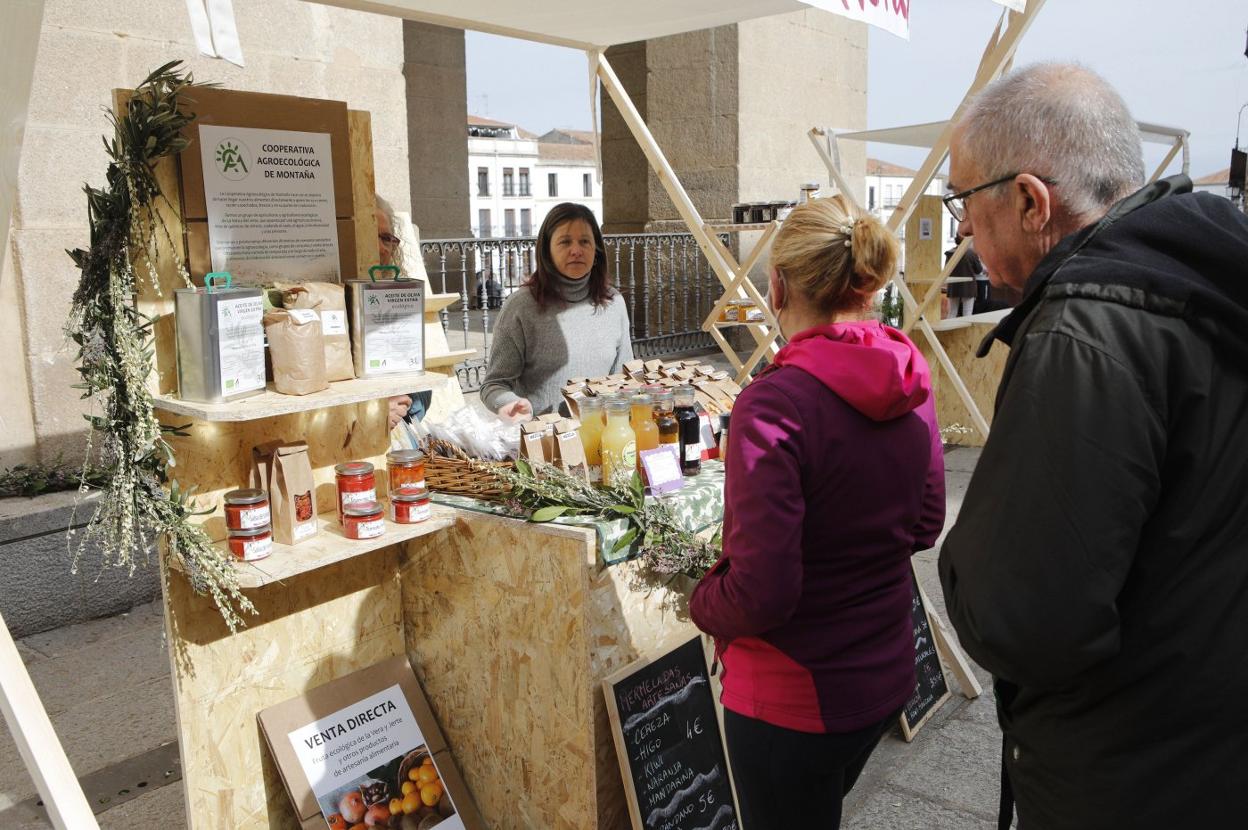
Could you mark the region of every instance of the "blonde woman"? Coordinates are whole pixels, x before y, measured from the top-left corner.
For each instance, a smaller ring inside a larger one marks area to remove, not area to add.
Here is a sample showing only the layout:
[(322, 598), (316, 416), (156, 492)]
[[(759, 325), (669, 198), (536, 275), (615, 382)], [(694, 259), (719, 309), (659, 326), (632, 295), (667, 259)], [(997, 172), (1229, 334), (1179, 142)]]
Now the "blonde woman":
[(857, 214), (840, 197), (813, 201), (791, 212), (773, 246), (770, 298), (787, 343), (770, 367), (744, 390), (734, 408), (727, 470), (723, 557), (698, 585), (690, 603), (694, 623), (715, 637), (722, 666), (726, 741), (746, 828), (839, 827), (842, 802), (873, 750), (916, 687), (911, 626), (911, 553), (934, 545), (944, 521), (944, 466), (927, 363), (907, 336), (870, 318), (870, 301), (896, 269), (897, 241), (875, 218)]

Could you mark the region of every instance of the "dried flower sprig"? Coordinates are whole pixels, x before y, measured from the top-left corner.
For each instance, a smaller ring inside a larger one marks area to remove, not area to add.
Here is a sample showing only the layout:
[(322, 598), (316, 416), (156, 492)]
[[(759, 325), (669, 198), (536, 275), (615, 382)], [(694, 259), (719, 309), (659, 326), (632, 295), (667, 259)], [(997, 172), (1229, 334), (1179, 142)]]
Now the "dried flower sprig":
[[(145, 552), (156, 537), (164, 536), (170, 555), (180, 559), (193, 589), (212, 598), (232, 631), (243, 625), (241, 613), (256, 611), (240, 588), (228, 557), (191, 518), (200, 512), (190, 491), (181, 489), (169, 474), (175, 460), (166, 435), (185, 435), (185, 427), (162, 426), (155, 416), (148, 381), (153, 366), (152, 320), (134, 304), (141, 273), (159, 294), (156, 255), (161, 240), (168, 243), (172, 236), (156, 208), (170, 203), (157, 182), (156, 161), (183, 151), (188, 143), (181, 132), (195, 117), (183, 107), (194, 79), (174, 60), (151, 73), (136, 90), (125, 112), (110, 114), (114, 136), (103, 141), (110, 159), (104, 188), (85, 186), (90, 230), (90, 247), (68, 252), (82, 273), (65, 329), (76, 346), (82, 398), (100, 402), (102, 414), (88, 414), (97, 461), (87, 451), (82, 488), (87, 488), (86, 472), (95, 466), (109, 471), (102, 485), (103, 494), (75, 552), (75, 563), (90, 543), (101, 548), (106, 564), (136, 570), (136, 552)], [(190, 286), (189, 273), (173, 245), (165, 244), (184, 283)]]
[(719, 544), (702, 540), (679, 525), (669, 507), (660, 500), (646, 499), (640, 475), (634, 474), (628, 483), (618, 482), (609, 487), (598, 488), (549, 464), (539, 464), (536, 468), (523, 460), (517, 460), (515, 471), (491, 468), (491, 472), (510, 486), (511, 492), (507, 504), (516, 514), (527, 515), (530, 521), (545, 522), (564, 516), (578, 515), (627, 520), (631, 526), (616, 544), (613, 554), (637, 544), (637, 557), (650, 584), (667, 584), (681, 575), (697, 580), (718, 560)]

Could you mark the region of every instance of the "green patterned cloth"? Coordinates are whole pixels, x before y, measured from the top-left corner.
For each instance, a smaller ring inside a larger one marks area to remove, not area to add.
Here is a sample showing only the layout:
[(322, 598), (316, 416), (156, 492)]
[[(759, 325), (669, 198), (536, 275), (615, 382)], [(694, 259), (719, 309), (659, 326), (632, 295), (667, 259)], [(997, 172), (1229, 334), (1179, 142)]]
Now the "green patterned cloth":
[[(685, 486), (680, 490), (662, 497), (663, 501), (670, 506), (679, 524), (687, 531), (698, 534), (722, 523), (724, 507), (724, 465), (718, 461), (703, 461), (701, 473), (697, 477), (685, 479)], [(585, 516), (555, 518), (555, 523), (593, 528), (596, 532), (600, 557), (604, 564), (609, 565), (628, 560), (636, 556), (640, 540), (635, 541), (629, 548), (612, 555), (615, 545), (628, 529), (628, 521), (623, 519), (611, 520)], [(432, 498), (435, 503), (478, 512), (507, 516), (512, 514), (500, 504), (464, 496), (434, 492)]]

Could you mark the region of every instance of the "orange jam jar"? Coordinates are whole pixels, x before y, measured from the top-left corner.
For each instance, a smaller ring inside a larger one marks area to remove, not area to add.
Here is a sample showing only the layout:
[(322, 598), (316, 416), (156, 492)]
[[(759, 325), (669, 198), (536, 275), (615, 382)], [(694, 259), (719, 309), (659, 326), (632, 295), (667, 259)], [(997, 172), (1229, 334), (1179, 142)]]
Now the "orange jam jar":
[(258, 489), (238, 489), (225, 493), (224, 500), (227, 529), (232, 531), (239, 530), (248, 530), (271, 525), (270, 502), (265, 491)]
[(345, 508), (350, 505), (367, 502), (377, 502), (374, 466), (368, 462), (348, 462), (336, 465), (335, 469), (338, 498), (338, 513), (340, 524), (343, 523)]
[(422, 488), (426, 487), (425, 478), (425, 458), (423, 453), (418, 450), (395, 450), (387, 453), (387, 467), (389, 479), (389, 487), (392, 492), (408, 486)]
[(400, 524), (409, 524), (422, 522), (428, 520), (431, 515), (431, 496), (425, 488), (409, 486), (390, 491), (390, 509), (389, 514), (391, 521)]
[(265, 558), (272, 553), (272, 545), (271, 526), (267, 524), (261, 527), (244, 529), (229, 529), (227, 540), (228, 546), (232, 554), (238, 559), (244, 561), (255, 561)]
[(385, 531), (385, 525), (384, 512), (381, 504), (374, 500), (365, 502), (357, 502), (345, 507), (343, 524), (344, 534), (347, 538), (355, 540), (364, 540), (382, 536)]

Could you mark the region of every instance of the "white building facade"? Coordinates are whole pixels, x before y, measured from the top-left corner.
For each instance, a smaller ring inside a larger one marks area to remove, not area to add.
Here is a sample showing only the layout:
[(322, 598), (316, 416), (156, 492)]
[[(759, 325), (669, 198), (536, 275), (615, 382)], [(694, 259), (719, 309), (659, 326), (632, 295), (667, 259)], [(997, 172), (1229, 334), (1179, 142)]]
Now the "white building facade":
[[(866, 206), (870, 213), (882, 222), (887, 223), (917, 173), (909, 168), (868, 157), (866, 175)], [(956, 232), (956, 223), (947, 210), (942, 207), (942, 238), (951, 248)], [(930, 183), (924, 194), (945, 196), (945, 176), (937, 175)], [(901, 230), (904, 239), (904, 226)]]
[(602, 224), (602, 193), (597, 180), (592, 138), (586, 143), (582, 133), (555, 130), (541, 138), (515, 125), (475, 116), (468, 116), (468, 140), (470, 223), (473, 235), (478, 238), (510, 238), (535, 236), (548, 211), (558, 203), (569, 201), (587, 205)]

